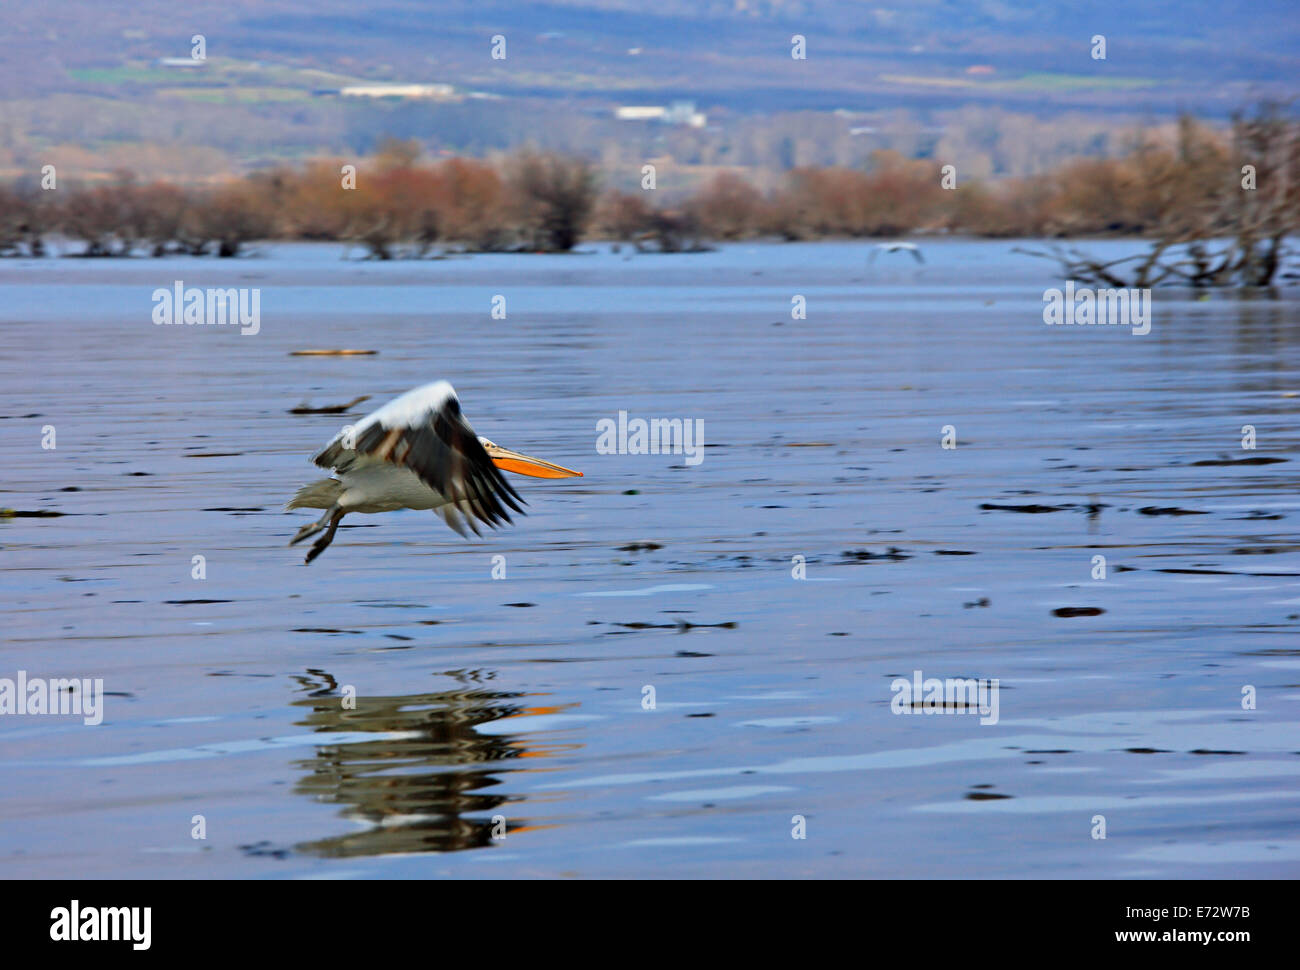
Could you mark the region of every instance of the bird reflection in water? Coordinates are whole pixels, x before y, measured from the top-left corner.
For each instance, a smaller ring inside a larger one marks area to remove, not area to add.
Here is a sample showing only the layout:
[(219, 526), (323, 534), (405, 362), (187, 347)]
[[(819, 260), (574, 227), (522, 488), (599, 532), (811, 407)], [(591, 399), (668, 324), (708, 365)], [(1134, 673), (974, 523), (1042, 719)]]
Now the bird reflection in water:
[[(543, 757), (574, 745), (530, 746), (512, 735), (479, 735), (475, 726), (513, 716), (544, 712), (523, 704), (524, 694), (493, 691), (473, 686), (482, 676), (477, 672), (457, 672), (466, 689), (432, 693), (389, 696), (356, 696), (354, 709), (345, 709), (343, 693), (331, 674), (309, 669), (309, 676), (295, 678), (311, 693), (293, 704), (311, 711), (299, 724), (320, 732), (375, 732), (378, 738), (330, 745), (324, 738), (312, 757), (295, 763), (306, 773), (294, 790), (317, 800), (343, 805), (343, 817), (365, 826), (362, 831), (296, 845), (296, 851), (336, 858), (405, 853), (444, 852), (490, 846), (503, 831), (512, 835), (533, 828), (503, 805), (521, 798), (493, 792), (516, 759)], [(493, 815), (505, 816), (507, 822), (494, 824)]]

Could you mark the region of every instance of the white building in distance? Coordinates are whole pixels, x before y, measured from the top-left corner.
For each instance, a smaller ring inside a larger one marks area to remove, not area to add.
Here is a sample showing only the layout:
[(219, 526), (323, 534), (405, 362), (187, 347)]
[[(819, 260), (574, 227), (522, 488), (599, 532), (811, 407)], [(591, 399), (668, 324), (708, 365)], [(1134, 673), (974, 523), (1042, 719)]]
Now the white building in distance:
[(395, 98), (417, 98), (446, 99), (454, 96), (454, 86), (447, 84), (369, 84), (347, 86), (340, 89), (339, 94), (344, 97)]
[(677, 101), (668, 106), (620, 106), (615, 109), (615, 119), (625, 121), (656, 121), (666, 124), (684, 125), (696, 128), (704, 128), (708, 120), (704, 113), (696, 111), (694, 103), (689, 101)]

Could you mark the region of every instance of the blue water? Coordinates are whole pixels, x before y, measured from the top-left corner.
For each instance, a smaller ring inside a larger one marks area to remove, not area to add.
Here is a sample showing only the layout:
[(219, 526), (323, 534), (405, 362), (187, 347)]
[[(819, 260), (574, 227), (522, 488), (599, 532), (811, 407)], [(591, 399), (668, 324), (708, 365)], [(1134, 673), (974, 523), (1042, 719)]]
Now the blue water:
[[(1300, 554), (1294, 531), (1300, 327), (1294, 290), (1270, 299), (1157, 291), (1151, 333), (1043, 325), (1043, 290), (1063, 284), (1053, 264), (1010, 252), (1012, 242), (924, 241), (925, 265), (860, 244), (739, 244), (706, 254), (479, 255), (421, 262), (345, 262), (338, 246), (280, 245), (241, 259), (0, 261), (0, 508), (64, 515), (0, 517), (0, 676), (103, 678), (105, 713), (97, 727), (70, 716), (0, 716), (0, 871), (13, 876), (467, 877), (628, 876), (1252, 877), (1300, 874)], [(515, 480), (530, 512), (508, 529), (466, 542), (426, 511), (348, 517), (333, 545), (310, 567), (287, 541), (310, 513), (280, 511), (292, 490), (319, 474), (308, 458), (344, 424), (410, 386), (449, 378), (476, 430), (500, 444), (584, 471), (581, 480)], [(174, 284), (261, 288), (261, 330), (154, 326), (151, 292)], [(619, 415), (704, 421), (704, 457), (598, 453), (596, 424)], [(999, 680), (997, 724), (974, 713), (892, 713), (892, 682), (922, 676)], [(342, 403), (365, 393), (373, 399), (351, 415), (291, 415), (290, 407)], [(376, 349), (375, 356), (291, 357), (295, 349)], [(1089, 248), (1118, 255), (1135, 244), (1113, 241)]]

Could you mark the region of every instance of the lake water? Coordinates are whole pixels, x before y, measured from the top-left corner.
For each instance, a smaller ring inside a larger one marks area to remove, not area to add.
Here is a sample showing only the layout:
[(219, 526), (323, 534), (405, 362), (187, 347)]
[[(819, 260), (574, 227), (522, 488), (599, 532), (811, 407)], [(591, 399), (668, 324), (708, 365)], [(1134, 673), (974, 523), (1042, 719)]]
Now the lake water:
[[(0, 678), (103, 678), (103, 724), (70, 716), (0, 715), (0, 872), (13, 877), (527, 877), (550, 876), (1259, 877), (1300, 875), (1300, 565), (1295, 457), (1300, 396), (1300, 318), (1295, 290), (1272, 299), (1157, 291), (1150, 332), (1043, 325), (1043, 290), (1062, 284), (1053, 264), (1011, 253), (1011, 242), (926, 241), (923, 264), (861, 244), (738, 244), (700, 255), (479, 255), (424, 262), (344, 262), (337, 246), (282, 245), (245, 260), (0, 261), (0, 506), (17, 512), (0, 519)], [(287, 539), (315, 513), (280, 510), (296, 487), (320, 475), (308, 458), (344, 424), (408, 387), (447, 377), (480, 435), (585, 472), (569, 481), (514, 480), (531, 513), (508, 529), (466, 542), (426, 511), (348, 517), (327, 552), (309, 567)], [(152, 291), (185, 286), (260, 288), (260, 332), (152, 324)], [(596, 424), (619, 415), (703, 421), (704, 457), (598, 453)], [(895, 679), (997, 679), (997, 723), (970, 711), (893, 713)], [(374, 398), (349, 415), (290, 415), (297, 404), (336, 405), (365, 393)], [(374, 356), (290, 356), (306, 348), (367, 348)]]

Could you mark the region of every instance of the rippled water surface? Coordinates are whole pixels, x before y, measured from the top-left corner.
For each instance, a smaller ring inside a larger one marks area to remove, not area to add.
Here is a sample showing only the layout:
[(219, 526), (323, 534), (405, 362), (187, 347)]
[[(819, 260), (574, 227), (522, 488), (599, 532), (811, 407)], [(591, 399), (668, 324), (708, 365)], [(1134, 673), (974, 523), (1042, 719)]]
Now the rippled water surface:
[[(1300, 393), (1300, 324), (1294, 292), (1272, 300), (1157, 292), (1151, 333), (1043, 326), (1042, 297), (1055, 269), (994, 242), (926, 243), (924, 265), (859, 244), (737, 245), (697, 255), (477, 256), (416, 263), (341, 262), (337, 247), (285, 246), (239, 261), (4, 261), (0, 266), (0, 591), (0, 677), (102, 677), (106, 717), (93, 728), (72, 717), (0, 716), (0, 871), (11, 876), (351, 877), (652, 876), (1240, 877), (1300, 875), (1300, 503), (1294, 466)], [(392, 395), (445, 376), (477, 431), (501, 444), (583, 470), (581, 480), (516, 480), (531, 513), (510, 529), (465, 542), (427, 511), (348, 517), (333, 545), (310, 567), (286, 541), (312, 513), (280, 511), (289, 494), (316, 475), (308, 457), (352, 415), (294, 415), (290, 408)], [(150, 293), (173, 284), (261, 288), (261, 332), (153, 325)], [(703, 420), (705, 456), (597, 454), (596, 421), (628, 415)], [(892, 681), (921, 675), (998, 679), (998, 723), (968, 713), (892, 714)], [(291, 357), (300, 348), (376, 349), (375, 356)], [(807, 298), (807, 320), (791, 319), (794, 296)], [(1242, 450), (1243, 425), (1255, 428), (1257, 449)]]

